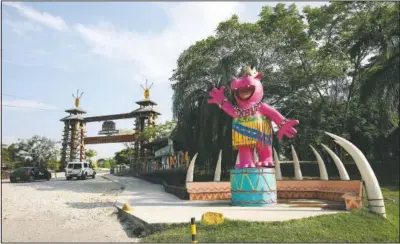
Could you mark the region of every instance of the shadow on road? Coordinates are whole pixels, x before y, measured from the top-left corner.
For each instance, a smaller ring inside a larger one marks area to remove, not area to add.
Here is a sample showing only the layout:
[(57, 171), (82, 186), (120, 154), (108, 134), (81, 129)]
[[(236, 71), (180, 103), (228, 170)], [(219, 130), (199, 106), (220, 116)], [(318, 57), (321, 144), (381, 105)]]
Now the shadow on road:
[(67, 205), (72, 208), (81, 209), (87, 209), (102, 208), (113, 207), (115, 203), (115, 202), (108, 201), (106, 202), (87, 202), (89, 203), (81, 202), (66, 202)]
[[(114, 182), (103, 179), (101, 176), (97, 176), (95, 179), (79, 180), (73, 179), (69, 181), (66, 180), (65, 177), (61, 177), (53, 178), (49, 181), (22, 182), (18, 183), (12, 183), (12, 186), (17, 188), (20, 187), (27, 187), (27, 186), (39, 191), (68, 191), (80, 193), (117, 194), (120, 190), (120, 186)], [(4, 184), (9, 184), (11, 183), (1, 182)]]
[(41, 182), (45, 182), (48, 180), (36, 180), (33, 182), (24, 181), (20, 181), (15, 183), (12, 183), (8, 180), (2, 180), (1, 184), (21, 184), (28, 183)]
[(121, 225), (121, 226), (126, 234), (129, 238), (137, 238), (137, 235), (134, 230), (135, 228), (134, 224), (130, 221), (128, 220), (127, 216), (123, 214), (117, 209), (116, 210), (114, 213), (114, 215), (116, 215), (118, 220)]

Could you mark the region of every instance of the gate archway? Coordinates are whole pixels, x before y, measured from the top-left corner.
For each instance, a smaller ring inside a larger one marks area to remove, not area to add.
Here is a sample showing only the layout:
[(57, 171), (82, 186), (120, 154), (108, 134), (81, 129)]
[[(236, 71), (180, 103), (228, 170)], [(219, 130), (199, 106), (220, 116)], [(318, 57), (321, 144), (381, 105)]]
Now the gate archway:
[[(62, 138), (61, 164), (64, 168), (67, 162), (76, 161), (83, 161), (86, 159), (85, 154), (86, 150), (85, 145), (90, 144), (121, 143), (128, 142), (134, 142), (134, 149), (139, 153), (138, 157), (145, 156), (145, 149), (141, 147), (141, 142), (138, 137), (141, 132), (148, 126), (155, 126), (155, 122), (160, 113), (153, 108), (158, 104), (151, 100), (150, 99), (150, 89), (152, 85), (148, 88), (146, 80), (146, 87), (142, 87), (144, 91), (144, 99), (136, 102), (139, 106), (139, 108), (127, 113), (85, 117), (86, 111), (80, 107), (80, 100), (83, 94), (77, 91), (77, 96), (73, 95), (75, 102), (75, 107), (64, 111), (70, 114), (59, 121), (64, 122), (64, 128)], [(134, 128), (134, 133), (121, 135), (118, 130), (115, 129), (115, 123), (112, 121), (121, 119), (135, 119)], [(104, 121), (102, 129), (99, 133), (99, 136), (87, 137), (87, 123), (96, 122), (100, 122)]]

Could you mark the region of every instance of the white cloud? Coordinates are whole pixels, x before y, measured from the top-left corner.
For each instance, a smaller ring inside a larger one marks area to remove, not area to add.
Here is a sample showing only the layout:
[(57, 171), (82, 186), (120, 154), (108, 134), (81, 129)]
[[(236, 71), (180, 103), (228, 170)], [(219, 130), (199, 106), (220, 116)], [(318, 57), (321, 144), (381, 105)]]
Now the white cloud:
[[(93, 54), (102, 56), (106, 58), (114, 60), (118, 75), (125, 76), (131, 80), (144, 80), (143, 77), (160, 82), (168, 82), (168, 79), (176, 65), (176, 62), (181, 52), (197, 41), (212, 35), (220, 22), (228, 19), (234, 14), (238, 14), (242, 22), (252, 22), (258, 19), (258, 15), (262, 6), (276, 6), (277, 2), (272, 3), (268, 2), (262, 2), (250, 5), (242, 2), (183, 2), (172, 5), (171, 3), (153, 3), (164, 10), (169, 20), (168, 25), (163, 31), (156, 33), (150, 31), (145, 33), (140, 33), (125, 29), (119, 29), (111, 23), (103, 21), (95, 25), (89, 25), (77, 24), (73, 27), (80, 35), (89, 47)], [(305, 5), (320, 6), (328, 2), (321, 2), (317, 3), (312, 2), (296, 3), (301, 11)]]
[(89, 26), (80, 24), (75, 25), (75, 29), (85, 41), (90, 46), (92, 53), (108, 58), (128, 62), (131, 68), (129, 73), (147, 77), (151, 80), (160, 79), (165, 80), (169, 77), (179, 55), (182, 51), (199, 40), (213, 34), (218, 23), (231, 17), (231, 15), (238, 12), (243, 4), (236, 2), (184, 2), (172, 7), (169, 3), (157, 3), (165, 9), (167, 17), (169, 17), (169, 24), (161, 33), (138, 33), (133, 31), (117, 29), (112, 23), (103, 22), (98, 24)]
[(41, 28), (31, 22), (27, 21), (14, 21), (7, 19), (5, 20), (5, 24), (11, 27), (12, 31), (18, 34), (18, 35), (25, 36), (26, 33), (31, 32), (37, 32), (41, 31)]
[(54, 64), (46, 64), (40, 63), (33, 61), (17, 61), (6, 59), (5, 60), (4, 58), (3, 63), (11, 65), (19, 66), (24, 67), (36, 67), (58, 69), (67, 72), (72, 72), (73, 70), (70, 66), (66, 65)]
[(68, 30), (68, 26), (62, 18), (58, 16), (54, 16), (46, 12), (40, 12), (36, 10), (33, 8), (26, 6), (21, 3), (15, 2), (4, 2), (3, 4), (14, 8), (18, 10), (19, 14), (25, 17), (26, 18), (58, 31), (63, 31)]
[(7, 64), (24, 67), (37, 67), (57, 69), (68, 72), (73, 70), (68, 66), (53, 60), (54, 57), (51, 52), (41, 49), (33, 49), (28, 51), (18, 50), (14, 52), (12, 57), (3, 59), (3, 63)]
[(46, 104), (42, 102), (35, 100), (13, 99), (15, 100), (8, 100), (2, 101), (2, 107), (6, 108), (15, 109), (28, 109), (28, 108), (32, 109), (55, 110), (58, 108), (54, 106), (49, 104)]
[(34, 50), (30, 51), (31, 54), (36, 55), (46, 55), (51, 54), (47, 51), (42, 49), (32, 49)]
[(72, 50), (75, 51), (77, 48), (75, 44), (68, 44), (67, 47)]

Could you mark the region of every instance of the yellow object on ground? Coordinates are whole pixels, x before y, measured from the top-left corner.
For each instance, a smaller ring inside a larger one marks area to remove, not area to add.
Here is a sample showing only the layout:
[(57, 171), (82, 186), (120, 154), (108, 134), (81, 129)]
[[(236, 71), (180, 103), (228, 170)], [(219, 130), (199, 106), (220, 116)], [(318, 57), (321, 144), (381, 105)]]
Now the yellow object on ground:
[(224, 215), (220, 213), (211, 212), (207, 212), (202, 215), (202, 221), (204, 224), (213, 225), (220, 224), (224, 222)]
[(122, 208), (123, 211), (132, 211), (133, 209), (129, 204), (125, 203)]

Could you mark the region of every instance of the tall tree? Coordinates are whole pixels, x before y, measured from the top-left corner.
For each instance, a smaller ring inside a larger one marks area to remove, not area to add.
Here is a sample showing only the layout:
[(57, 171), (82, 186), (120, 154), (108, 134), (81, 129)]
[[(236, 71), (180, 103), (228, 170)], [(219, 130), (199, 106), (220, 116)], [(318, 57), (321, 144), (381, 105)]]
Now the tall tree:
[(47, 162), (52, 159), (57, 159), (60, 152), (57, 146), (57, 142), (48, 138), (35, 135), (31, 138), (23, 140), (16, 144), (16, 152), (17, 156), (21, 157), (26, 165), (32, 165), (38, 167), (44, 167)]
[(136, 155), (136, 153), (134, 149), (130, 148), (126, 148), (118, 152), (116, 152), (114, 158), (117, 165), (124, 164), (129, 164), (129, 160), (132, 156)]
[(92, 158), (96, 156), (97, 154), (98, 153), (94, 150), (92, 149), (88, 149), (90, 150), (87, 150), (85, 154), (89, 161), (92, 162)]
[(11, 154), (8, 148), (2, 147), (1, 152), (1, 161), (2, 167), (5, 166), (7, 168), (13, 168), (13, 162), (11, 156)]
[(159, 125), (146, 127), (139, 135), (139, 139), (146, 141), (159, 139), (164, 137), (170, 134), (174, 129), (176, 125), (176, 121), (171, 120), (173, 121), (168, 121), (164, 123)]

